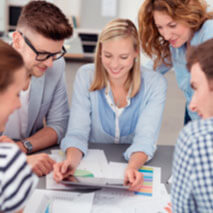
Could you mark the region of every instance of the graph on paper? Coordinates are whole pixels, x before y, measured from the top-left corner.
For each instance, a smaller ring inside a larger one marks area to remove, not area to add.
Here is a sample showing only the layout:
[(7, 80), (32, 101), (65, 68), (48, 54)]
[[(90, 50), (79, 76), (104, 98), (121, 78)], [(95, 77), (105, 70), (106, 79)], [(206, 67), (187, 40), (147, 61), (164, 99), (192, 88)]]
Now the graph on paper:
[(94, 174), (91, 172), (87, 170), (83, 170), (77, 169), (74, 174), (76, 177), (94, 177)]
[(142, 188), (139, 191), (135, 192), (135, 193), (139, 195), (150, 196), (154, 195), (153, 194), (153, 181), (154, 169), (150, 167), (143, 167), (140, 169), (139, 170), (143, 175), (144, 180)]
[[(149, 166), (144, 166), (139, 169), (139, 170), (143, 175), (144, 180), (142, 188), (138, 191), (134, 194), (141, 195), (148, 197), (155, 197), (159, 192), (159, 188), (161, 181), (161, 168), (157, 167)], [(124, 177), (124, 173), (126, 168), (128, 164), (124, 163), (113, 162), (109, 162), (107, 177), (110, 178), (118, 179), (122, 179)]]

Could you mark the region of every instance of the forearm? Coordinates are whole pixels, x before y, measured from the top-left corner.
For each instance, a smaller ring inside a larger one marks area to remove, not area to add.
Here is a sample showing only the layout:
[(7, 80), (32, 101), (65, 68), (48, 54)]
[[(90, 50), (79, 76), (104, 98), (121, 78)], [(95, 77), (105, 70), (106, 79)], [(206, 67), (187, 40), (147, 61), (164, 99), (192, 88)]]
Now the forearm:
[(79, 149), (74, 147), (71, 147), (67, 149), (66, 154), (66, 159), (72, 162), (72, 166), (76, 168), (79, 164), (83, 156), (83, 154)]
[(132, 168), (137, 169), (137, 170), (143, 166), (146, 161), (147, 161), (148, 157), (144, 152), (134, 152), (131, 156), (128, 163), (128, 168)]
[[(33, 149), (31, 150), (34, 152), (54, 145), (58, 143), (57, 142), (58, 137), (56, 131), (52, 128), (48, 127), (44, 127), (44, 128), (40, 130), (36, 133), (30, 137), (25, 139), (30, 141), (32, 144)], [(21, 149), (23, 151), (26, 153), (26, 150), (22, 143), (23, 142), (17, 142), (17, 144)]]

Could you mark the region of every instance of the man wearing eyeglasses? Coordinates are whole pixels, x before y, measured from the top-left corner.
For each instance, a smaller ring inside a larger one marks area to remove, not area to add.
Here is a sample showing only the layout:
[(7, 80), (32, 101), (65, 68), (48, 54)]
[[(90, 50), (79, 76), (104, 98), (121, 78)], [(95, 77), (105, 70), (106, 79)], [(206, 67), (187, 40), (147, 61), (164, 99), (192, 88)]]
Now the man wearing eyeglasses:
[[(7, 123), (4, 135), (0, 140), (11, 142), (17, 141), (16, 144), (26, 153), (31, 153), (59, 143), (63, 137), (66, 131), (69, 114), (69, 108), (64, 76), (65, 64), (63, 56), (66, 52), (65, 48), (63, 47), (64, 39), (69, 38), (72, 34), (72, 28), (65, 16), (55, 5), (44, 1), (32, 1), (23, 8), (17, 24), (17, 29), (13, 34), (13, 47), (23, 56), (26, 68), (28, 72), (28, 78), (25, 89), (21, 92), (20, 97), (22, 103), (22, 107), (11, 115)], [(47, 154), (36, 154), (28, 156), (28, 161), (32, 166), (35, 173), (40, 176), (47, 174), (52, 170), (54, 162)]]

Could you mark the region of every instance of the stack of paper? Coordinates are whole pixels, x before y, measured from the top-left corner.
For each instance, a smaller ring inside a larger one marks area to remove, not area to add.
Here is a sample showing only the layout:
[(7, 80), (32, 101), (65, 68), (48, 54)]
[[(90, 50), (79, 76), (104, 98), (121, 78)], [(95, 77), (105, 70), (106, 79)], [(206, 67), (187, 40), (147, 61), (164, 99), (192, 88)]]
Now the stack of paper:
[(64, 213), (68, 213), (72, 212), (77, 213), (90, 213), (92, 209), (93, 200), (94, 196), (94, 193), (90, 193), (84, 194), (80, 193), (56, 191), (39, 190), (37, 189), (33, 194), (27, 204), (24, 210), (24, 213), (60, 213), (58, 212)]
[[(103, 150), (91, 149), (89, 149), (87, 154), (81, 161), (76, 171), (77, 175), (84, 176), (95, 177), (99, 178), (100, 177), (104, 177), (105, 175), (105, 170), (108, 164), (105, 154)], [(64, 160), (65, 158), (65, 154), (60, 150), (52, 150), (51, 155), (57, 162), (60, 162)]]
[[(138, 171), (142, 172), (144, 180), (143, 185), (143, 186), (140, 191), (136, 192), (139, 196), (140, 195), (151, 197), (155, 197), (158, 196), (160, 188), (161, 180), (161, 168), (157, 167), (144, 166)], [(106, 177), (112, 179), (123, 179), (125, 170), (128, 164), (126, 163), (109, 162), (107, 171), (106, 176)]]
[[(101, 212), (105, 213), (126, 213), (141, 212), (158, 213), (160, 212), (163, 213), (167, 212), (165, 208), (170, 201), (170, 197), (167, 192), (164, 184), (161, 184), (161, 168), (148, 166), (143, 166), (139, 171), (143, 173), (144, 180), (143, 187), (137, 192), (133, 192), (121, 190), (104, 189), (96, 192), (92, 205), (91, 213), (97, 213)], [(104, 177), (111, 180), (114, 184), (118, 180), (124, 180), (124, 173), (128, 163), (107, 162), (106, 156), (102, 150), (89, 150), (87, 156), (84, 157), (76, 171), (75, 175), (83, 177)], [(61, 184), (57, 184), (53, 179), (51, 174), (46, 177), (46, 187), (49, 189), (64, 189), (69, 190), (69, 187), (65, 186)], [(52, 151), (53, 157), (56, 161), (61, 161), (65, 159), (64, 153), (59, 150)], [(63, 201), (56, 199), (50, 202), (51, 201), (45, 202), (51, 204), (50, 206), (56, 210), (59, 205), (67, 206)]]
[[(93, 177), (100, 178), (105, 177), (106, 170), (108, 166), (108, 163), (105, 155), (103, 150), (94, 150), (90, 149), (89, 151), (88, 149), (88, 154), (83, 158), (77, 169), (75, 173), (76, 176), (85, 177)], [(49, 189), (58, 189), (69, 190), (69, 187), (65, 186), (62, 184), (57, 184), (53, 179), (53, 174), (51, 173), (46, 176), (46, 188)], [(64, 153), (60, 150), (52, 150), (52, 152), (51, 157), (58, 162), (64, 161), (65, 157)]]

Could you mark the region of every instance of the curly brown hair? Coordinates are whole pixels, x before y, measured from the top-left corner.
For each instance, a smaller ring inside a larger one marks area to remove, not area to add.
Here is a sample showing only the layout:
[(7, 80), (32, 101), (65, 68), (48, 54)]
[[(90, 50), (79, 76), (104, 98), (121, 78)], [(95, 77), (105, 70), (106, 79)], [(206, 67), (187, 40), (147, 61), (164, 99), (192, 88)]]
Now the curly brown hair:
[(72, 27), (67, 19), (60, 9), (53, 4), (45, 1), (31, 1), (23, 7), (17, 25), (17, 29), (19, 29), (23, 27), (27, 27), (37, 32), (47, 38), (49, 38), (53, 40), (62, 40), (68, 38), (72, 35), (73, 31)]
[(154, 69), (163, 63), (168, 66), (172, 65), (171, 55), (169, 47), (169, 42), (165, 40), (159, 33), (154, 21), (153, 14), (154, 11), (159, 11), (164, 13), (170, 16), (174, 20), (183, 23), (190, 28), (195, 32), (200, 29), (203, 23), (207, 20), (213, 18), (213, 12), (207, 12), (207, 3), (203, 0), (145, 0), (141, 6), (138, 15), (139, 30), (139, 34), (143, 51), (152, 59), (154, 55)]

